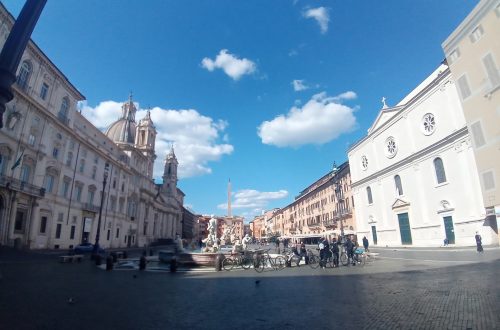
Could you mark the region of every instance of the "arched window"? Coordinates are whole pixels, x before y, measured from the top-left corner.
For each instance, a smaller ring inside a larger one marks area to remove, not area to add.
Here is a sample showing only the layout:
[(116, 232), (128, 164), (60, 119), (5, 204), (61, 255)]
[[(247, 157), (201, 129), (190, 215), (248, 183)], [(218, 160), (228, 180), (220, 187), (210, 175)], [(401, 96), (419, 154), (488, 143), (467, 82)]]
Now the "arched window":
[(28, 86), (28, 84), (32, 69), (31, 65), (28, 61), (24, 61), (21, 65), (20, 67), (19, 74), (17, 78), (17, 83), (21, 89), (26, 90)]
[(368, 200), (368, 204), (372, 204), (373, 202), (372, 198), (372, 194), (371, 187), (368, 186), (366, 189), (367, 193)]
[(447, 181), (442, 159), (441, 158), (438, 158), (434, 159), (434, 164), (437, 182), (439, 184)]
[(67, 118), (68, 114), (69, 105), (69, 101), (67, 97), (64, 97), (62, 100), (59, 115), (62, 117)]
[(399, 196), (403, 195), (403, 190), (400, 176), (398, 175), (397, 174), (394, 178), (396, 189), (396, 191)]

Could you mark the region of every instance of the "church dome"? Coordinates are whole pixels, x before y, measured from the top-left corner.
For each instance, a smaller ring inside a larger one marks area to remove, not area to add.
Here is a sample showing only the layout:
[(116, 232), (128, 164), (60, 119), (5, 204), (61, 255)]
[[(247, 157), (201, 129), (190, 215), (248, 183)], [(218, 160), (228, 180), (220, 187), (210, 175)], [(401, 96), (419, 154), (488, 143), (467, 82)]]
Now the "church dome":
[(129, 100), (122, 105), (122, 114), (121, 118), (116, 121), (109, 126), (105, 134), (112, 140), (116, 143), (125, 143), (134, 144), (135, 142), (136, 123), (135, 122), (135, 114), (137, 110), (132, 100), (132, 96), (130, 94)]

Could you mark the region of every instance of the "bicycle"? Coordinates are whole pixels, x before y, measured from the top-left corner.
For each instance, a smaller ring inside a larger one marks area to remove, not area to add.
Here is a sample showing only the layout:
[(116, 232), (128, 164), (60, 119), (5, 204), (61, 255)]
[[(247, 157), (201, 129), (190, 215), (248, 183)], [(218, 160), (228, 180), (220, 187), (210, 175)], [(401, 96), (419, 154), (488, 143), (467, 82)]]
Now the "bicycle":
[(287, 267), (291, 267), (293, 265), (291, 264), (296, 264), (298, 267), (303, 256), (300, 256), (295, 249), (295, 252), (293, 249), (289, 249), (284, 251), (284, 256), (286, 263)]
[(252, 265), (253, 261), (252, 257), (244, 253), (237, 253), (239, 254), (235, 254), (230, 257), (224, 259), (222, 263), (222, 268), (227, 271), (228, 271), (232, 270), (234, 266), (235, 267), (241, 266), (245, 270), (249, 269)]
[[(351, 261), (352, 263), (357, 264), (364, 266), (366, 262), (366, 254), (363, 249), (360, 248), (356, 248), (353, 253), (353, 257)], [(340, 260), (343, 266), (348, 266), (349, 264), (349, 259), (350, 259), (345, 251), (343, 251), (340, 256)]]
[(320, 258), (311, 251), (313, 250), (308, 249), (307, 251), (308, 265), (313, 269), (314, 269), (318, 268), (320, 264), (319, 265)]
[(259, 273), (263, 272), (265, 267), (269, 264), (274, 270), (280, 270), (284, 269), (286, 265), (286, 260), (281, 254), (274, 258), (270, 256), (269, 249), (256, 254), (253, 260), (253, 264), (255, 271)]

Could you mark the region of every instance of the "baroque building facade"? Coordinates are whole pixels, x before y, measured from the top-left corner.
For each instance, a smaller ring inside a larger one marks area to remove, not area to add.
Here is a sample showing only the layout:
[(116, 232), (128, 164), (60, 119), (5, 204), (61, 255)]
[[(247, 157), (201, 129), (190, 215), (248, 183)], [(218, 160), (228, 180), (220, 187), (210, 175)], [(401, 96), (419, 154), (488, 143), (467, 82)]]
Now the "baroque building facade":
[(313, 183), (299, 194), (292, 203), (276, 211), (269, 221), (272, 223), (273, 232), (284, 238), (289, 238), (295, 241), (303, 240), (307, 242), (314, 242), (321, 237), (326, 237), (330, 240), (336, 236), (356, 234), (356, 224), (354, 211), (354, 204), (351, 192), (351, 182), (349, 162), (345, 162), (337, 167)]
[(492, 226), (498, 227), (498, 220), (500, 216), (500, 43), (499, 39), (500, 27), (500, 0), (482, 0), (448, 38), (442, 45), (453, 77), (457, 84), (467, 126), (471, 137), (478, 174), (480, 179), (483, 201), (488, 219)]
[(451, 245), (475, 245), (474, 236), (477, 230), (482, 236), (484, 244), (497, 243), (494, 229), (486, 223), (479, 180), (469, 134), (454, 81), (447, 65), (443, 63), (413, 91), (394, 107), (389, 107), (385, 104), (365, 137), (353, 145), (348, 151), (352, 177), (352, 185), (356, 214), (358, 234), (365, 235), (380, 245), (389, 246), (409, 245), (422, 246), (441, 246), (446, 237)]
[[(77, 111), (77, 103), (85, 98), (39, 48), (30, 40), (19, 65), (16, 82), (13, 86), (14, 99), (8, 103), (5, 117), (6, 127), (0, 131), (0, 244), (21, 246), (32, 249), (64, 249), (71, 248), (83, 242), (94, 242), (99, 217), (101, 219), (100, 244), (105, 247), (141, 246), (159, 238), (172, 237), (181, 232), (182, 207), (184, 194), (177, 187), (177, 160), (172, 149), (166, 158), (163, 184), (155, 184), (152, 178), (152, 172), (155, 155), (154, 148), (156, 132), (149, 114), (136, 125), (135, 120), (136, 107), (131, 99), (123, 104), (121, 118), (111, 125), (105, 135)], [(12, 15), (0, 3), (0, 47), (2, 47), (14, 22)], [(99, 215), (102, 200), (102, 211)]]

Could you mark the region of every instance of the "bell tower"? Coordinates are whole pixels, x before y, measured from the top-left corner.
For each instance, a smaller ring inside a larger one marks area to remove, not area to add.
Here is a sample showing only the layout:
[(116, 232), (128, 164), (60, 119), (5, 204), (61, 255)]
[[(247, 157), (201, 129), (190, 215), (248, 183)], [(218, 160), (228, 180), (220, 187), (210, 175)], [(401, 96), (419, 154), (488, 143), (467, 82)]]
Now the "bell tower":
[(137, 149), (141, 151), (148, 159), (147, 168), (147, 177), (152, 178), (153, 174), (153, 170), (154, 160), (156, 159), (155, 150), (155, 141), (157, 132), (153, 123), (151, 117), (150, 111), (148, 109), (146, 116), (142, 119), (140, 121), (136, 128), (136, 139), (135, 144)]
[(178, 179), (177, 174), (178, 162), (174, 152), (173, 143), (170, 150), (165, 159), (164, 173), (162, 179), (163, 177), (163, 190), (169, 195), (175, 196), (177, 191), (177, 183)]

